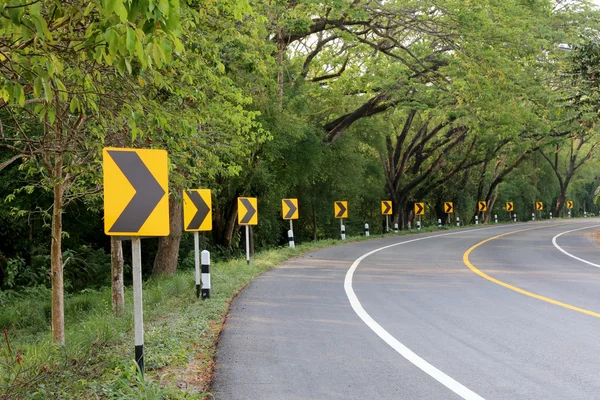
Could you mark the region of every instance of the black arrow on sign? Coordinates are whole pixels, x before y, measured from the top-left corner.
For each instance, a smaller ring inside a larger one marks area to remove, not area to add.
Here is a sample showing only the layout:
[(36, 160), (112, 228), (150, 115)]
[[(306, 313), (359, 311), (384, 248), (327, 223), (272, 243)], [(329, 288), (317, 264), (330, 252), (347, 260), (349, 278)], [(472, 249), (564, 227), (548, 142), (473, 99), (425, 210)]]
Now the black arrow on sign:
[(392, 211), (391, 210), (392, 207), (390, 202), (385, 202), (383, 203), (385, 208), (384, 213), (384, 214), (388, 214)]
[(572, 201), (568, 201), (567, 203), (567, 207), (570, 208), (574, 207), (573, 206), (573, 202)]
[(453, 211), (453, 207), (451, 203), (445, 203), (446, 209), (445, 213), (451, 213)]
[(292, 201), (288, 199), (284, 199), (284, 201), (289, 208), (289, 210), (285, 217), (287, 219), (291, 219), (294, 215), (297, 210), (297, 208)]
[(241, 198), (240, 200), (246, 209), (247, 211), (241, 221), (242, 224), (247, 224), (249, 223), (256, 212), (256, 210), (251, 203), (249, 199), (245, 198)]
[(108, 153), (128, 180), (136, 192), (133, 197), (112, 226), (109, 231), (112, 232), (138, 232), (166, 193), (148, 169), (137, 153), (132, 151), (113, 151), (109, 150)]
[(424, 208), (423, 207), (420, 203), (415, 203), (415, 204), (417, 208), (417, 210), (416, 214), (419, 215), (422, 213)]
[(336, 202), (336, 204), (340, 210), (336, 216), (338, 218), (342, 218), (346, 211), (346, 206), (345, 208), (342, 202)]
[(210, 209), (207, 204), (199, 193), (195, 191), (186, 191), (187, 194), (194, 205), (196, 207), (197, 211), (187, 228), (189, 230), (195, 230), (200, 229), (200, 227), (209, 213)]
[(508, 204), (508, 211), (513, 211), (513, 204), (509, 203)]
[(483, 211), (486, 207), (486, 202), (480, 201), (479, 203), (479, 207), (480, 211)]

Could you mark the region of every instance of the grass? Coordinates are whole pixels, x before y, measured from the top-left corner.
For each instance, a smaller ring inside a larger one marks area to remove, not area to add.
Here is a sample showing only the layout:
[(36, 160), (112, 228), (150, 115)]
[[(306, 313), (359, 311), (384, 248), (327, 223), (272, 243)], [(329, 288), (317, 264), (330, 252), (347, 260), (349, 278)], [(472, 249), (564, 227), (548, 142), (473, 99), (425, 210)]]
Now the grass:
[[(94, 399), (98, 398), (119, 399), (182, 399), (213, 398), (208, 392), (212, 371), (216, 343), (232, 298), (256, 276), (290, 258), (318, 249), (343, 243), (339, 240), (324, 240), (298, 245), (295, 249), (281, 248), (264, 251), (254, 255), (250, 265), (243, 259), (214, 263), (211, 267), (211, 299), (201, 300), (195, 298), (194, 271), (181, 271), (172, 276), (146, 281), (143, 286), (146, 377), (139, 374), (133, 361), (133, 336), (132, 293), (127, 289), (125, 312), (119, 316), (112, 314), (110, 287), (97, 290), (86, 290), (65, 300), (66, 346), (52, 344), (50, 330), (50, 291), (46, 288), (31, 289), (18, 294), (0, 295), (0, 327), (3, 331), (0, 349), (0, 398), (13, 399)], [(383, 237), (380, 234), (369, 237), (349, 237), (345, 243)], [(439, 229), (436, 227), (424, 227), (422, 233)]]

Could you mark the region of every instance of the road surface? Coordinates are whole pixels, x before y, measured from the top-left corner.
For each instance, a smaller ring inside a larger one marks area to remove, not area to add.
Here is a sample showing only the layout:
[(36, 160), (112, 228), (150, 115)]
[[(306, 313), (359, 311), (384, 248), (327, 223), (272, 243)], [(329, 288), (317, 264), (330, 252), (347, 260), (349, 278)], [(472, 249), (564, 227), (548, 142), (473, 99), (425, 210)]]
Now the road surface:
[(257, 278), (234, 301), (218, 346), (213, 392), (217, 399), (523, 399), (600, 399), (600, 264), (600, 250), (595, 232), (600, 231), (600, 219), (584, 219), (491, 226), (426, 234), (393, 237), (343, 245), (317, 251), (289, 261)]

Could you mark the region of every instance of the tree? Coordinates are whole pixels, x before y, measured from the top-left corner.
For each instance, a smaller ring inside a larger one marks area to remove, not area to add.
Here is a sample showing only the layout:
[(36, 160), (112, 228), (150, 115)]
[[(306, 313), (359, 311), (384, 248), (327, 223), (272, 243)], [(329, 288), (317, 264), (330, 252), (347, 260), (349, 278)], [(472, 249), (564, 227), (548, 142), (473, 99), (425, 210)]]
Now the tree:
[(109, 2), (76, 0), (59, 2), (47, 0), (32, 1), (16, 0), (0, 5), (0, 71), (5, 81), (0, 88), (0, 109), (5, 109), (11, 118), (0, 131), (0, 145), (15, 152), (13, 157), (2, 166), (21, 160), (43, 188), (51, 191), (54, 199), (51, 215), (52, 226), (51, 259), (52, 302), (52, 328), (54, 341), (60, 344), (64, 343), (64, 293), (62, 247), (63, 230), (62, 220), (65, 207), (74, 199), (99, 190), (98, 157), (106, 128), (127, 119), (116, 117), (122, 113), (123, 103), (118, 93), (122, 83), (114, 78), (116, 72), (123, 77), (135, 68), (146, 69), (168, 60), (173, 49), (182, 49), (177, 36), (179, 25), (179, 8), (177, 0), (145, 3), (131, 3), (119, 0)]

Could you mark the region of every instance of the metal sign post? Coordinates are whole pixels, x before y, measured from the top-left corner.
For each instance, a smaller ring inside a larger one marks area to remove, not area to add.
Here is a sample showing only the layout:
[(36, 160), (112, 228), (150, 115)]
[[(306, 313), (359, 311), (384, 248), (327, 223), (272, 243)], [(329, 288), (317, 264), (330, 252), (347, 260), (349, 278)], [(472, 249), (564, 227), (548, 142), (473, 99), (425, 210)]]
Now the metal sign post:
[(144, 339), (143, 316), (142, 287), (141, 254), (141, 239), (138, 237), (132, 237), (132, 263), (133, 285), (134, 315), (135, 353), (135, 360), (142, 375), (144, 372)]
[(199, 233), (194, 231), (194, 240), (195, 262), (195, 267), (196, 289), (196, 297), (199, 298), (201, 291), (201, 275), (200, 262), (199, 239)]
[(246, 253), (246, 257), (247, 263), (249, 266), (250, 262), (250, 249), (249, 230), (249, 225), (245, 225), (245, 235)]

